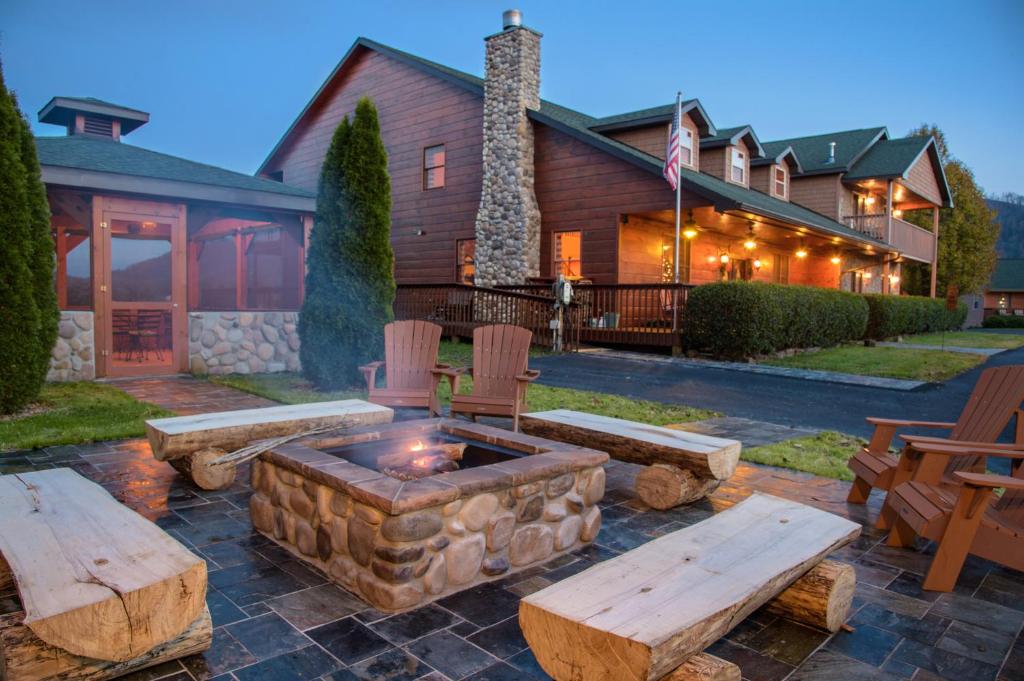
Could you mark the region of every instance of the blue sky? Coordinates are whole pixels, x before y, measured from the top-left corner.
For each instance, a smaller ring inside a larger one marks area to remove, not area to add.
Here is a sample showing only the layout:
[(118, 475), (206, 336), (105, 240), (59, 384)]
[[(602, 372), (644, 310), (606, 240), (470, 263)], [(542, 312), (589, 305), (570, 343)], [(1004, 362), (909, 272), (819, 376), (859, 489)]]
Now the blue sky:
[[(969, 163), (986, 192), (1024, 191), (1024, 164), (1014, 142), (1024, 113), (1024, 1), (1003, 0), (855, 3), (827, 0), (788, 2), (561, 2), (519, 1), (527, 25), (542, 31), (542, 96), (593, 115), (606, 115), (670, 102), (677, 88), (700, 99), (717, 125), (752, 124), (762, 140), (882, 125), (897, 137), (921, 122), (935, 122), (946, 132), (953, 153)], [(0, 50), (7, 80), (40, 134), (60, 134), (60, 129), (35, 122), (36, 114), (52, 95), (94, 96), (151, 112), (151, 122), (127, 139), (134, 144), (246, 172), (253, 172), (356, 37), (362, 35), (471, 73), (483, 74), (483, 37), (500, 29), (500, 12), (516, 3), (481, 0), (454, 2), (208, 0), (128, 1), (3, 0), (0, 4)]]

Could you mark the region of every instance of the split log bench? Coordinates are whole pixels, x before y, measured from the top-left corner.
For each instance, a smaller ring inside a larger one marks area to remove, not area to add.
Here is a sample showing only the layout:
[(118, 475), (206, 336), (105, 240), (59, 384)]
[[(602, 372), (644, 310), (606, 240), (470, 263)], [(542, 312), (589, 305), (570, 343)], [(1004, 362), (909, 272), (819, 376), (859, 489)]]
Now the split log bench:
[(739, 679), (739, 669), (702, 651), (760, 607), (770, 602), (772, 611), (801, 622), (839, 628), (848, 612), (855, 584), (852, 567), (823, 560), (828, 554), (858, 537), (862, 526), (827, 512), (769, 495), (755, 494), (739, 504), (704, 521), (652, 541), (534, 593), (520, 601), (519, 621), (525, 637), (542, 668), (557, 681), (625, 681)]
[(650, 507), (661, 510), (700, 500), (712, 492), (735, 472), (741, 449), (741, 442), (620, 419), (569, 410), (558, 409), (521, 415), (521, 429), (528, 434), (605, 451), (615, 459), (649, 466), (637, 475), (635, 489), (640, 499)]
[(209, 649), (212, 638), (212, 623), (205, 601), (207, 585), (207, 565), (153, 523), (120, 504), (102, 488), (66, 467), (48, 470), (0, 476), (0, 595), (15, 597), (21, 609), (0, 615), (0, 678), (12, 681), (33, 681), (43, 679), (107, 679)]
[(150, 420), (146, 421), (146, 432), (154, 457), (168, 463), (202, 489), (213, 490), (228, 488), (235, 480), (236, 468), (234, 464), (211, 465), (213, 461), (229, 452), (247, 445), (252, 441), (300, 433), (323, 426), (354, 426), (373, 425), (392, 422), (393, 409), (356, 399), (210, 413)]

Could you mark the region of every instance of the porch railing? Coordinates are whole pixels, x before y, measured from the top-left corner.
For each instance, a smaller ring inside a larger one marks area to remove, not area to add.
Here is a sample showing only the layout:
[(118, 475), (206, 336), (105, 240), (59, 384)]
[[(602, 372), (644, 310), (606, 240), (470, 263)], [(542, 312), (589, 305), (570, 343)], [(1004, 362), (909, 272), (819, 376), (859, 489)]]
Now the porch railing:
[[(556, 314), (550, 294), (545, 296), (511, 290), (488, 288), (454, 284), (406, 284), (398, 286), (393, 308), (396, 320), (417, 319), (431, 321), (440, 325), (446, 335), (469, 337), (477, 326), (492, 324), (512, 324), (526, 328), (533, 332), (533, 343), (552, 348), (555, 338), (551, 323)], [(579, 342), (579, 305), (573, 304), (563, 311), (563, 350), (577, 350)]]
[(931, 262), (935, 243), (935, 237), (933, 232), (898, 218), (894, 217), (891, 242), (903, 255), (924, 262)]
[[(641, 284), (578, 284), (574, 286), (574, 299), (579, 307), (579, 340), (589, 343), (640, 346), (672, 347), (679, 346), (685, 307), (689, 292), (695, 286), (690, 284), (647, 283)], [(516, 292), (551, 297), (550, 286), (542, 284), (502, 287)]]
[(884, 241), (886, 240), (888, 217), (885, 213), (879, 213), (875, 214), (844, 216), (843, 221), (848, 227), (869, 236)]

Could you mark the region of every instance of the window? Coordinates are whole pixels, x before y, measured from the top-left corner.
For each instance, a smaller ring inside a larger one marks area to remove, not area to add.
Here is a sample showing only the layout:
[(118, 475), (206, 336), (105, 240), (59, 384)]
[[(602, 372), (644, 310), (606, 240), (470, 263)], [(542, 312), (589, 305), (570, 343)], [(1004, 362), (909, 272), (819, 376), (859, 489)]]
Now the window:
[(218, 238), (207, 239), (196, 243), (198, 261), (198, 308), (208, 310), (232, 310), (237, 307), (236, 264), (236, 245), (234, 235), (229, 234)]
[(569, 231), (567, 232), (558, 232), (554, 234), (554, 276), (562, 275), (568, 279), (578, 279), (582, 277), (581, 243), (581, 231)]
[(242, 236), (248, 243), (245, 255), (246, 291), (246, 309), (296, 309), (299, 305), (299, 284), (301, 277), (302, 256), (300, 243), (287, 229), (279, 228), (263, 229)]
[(680, 150), (681, 164), (693, 167), (693, 133), (689, 128), (681, 127), (680, 140)]
[(786, 169), (780, 166), (774, 166), (774, 192), (777, 197), (786, 198), (787, 194), (787, 173)]
[(789, 260), (788, 256), (776, 254), (772, 254), (772, 279), (773, 283), (788, 284), (789, 274), (788, 268)]
[(428, 147), (424, 149), (423, 181), (423, 188), (426, 190), (445, 187), (445, 164), (446, 156), (444, 144)]
[(457, 249), (456, 260), (456, 282), (464, 284), (473, 285), (475, 276), (475, 239), (463, 239), (456, 242)]
[(734, 183), (745, 184), (745, 154), (741, 151), (735, 148), (732, 149), (731, 166), (731, 178)]
[(91, 308), (92, 297), (90, 236), (87, 231), (79, 228), (58, 228), (53, 234), (57, 255), (57, 266), (54, 271), (55, 285), (58, 296), (58, 306), (63, 310), (86, 310)]

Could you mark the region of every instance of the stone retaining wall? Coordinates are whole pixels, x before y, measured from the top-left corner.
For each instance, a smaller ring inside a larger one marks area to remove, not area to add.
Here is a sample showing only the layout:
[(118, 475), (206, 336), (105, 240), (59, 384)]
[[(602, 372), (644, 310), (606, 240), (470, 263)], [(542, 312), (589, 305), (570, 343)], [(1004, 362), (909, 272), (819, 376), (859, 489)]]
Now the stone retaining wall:
[(96, 378), (94, 327), (94, 316), (92, 311), (61, 311), (60, 315), (57, 339), (51, 354), (50, 369), (47, 376), (47, 381), (60, 382), (91, 380)]
[[(303, 462), (312, 478), (264, 459), (253, 464), (250, 508), (253, 525), (382, 611), (404, 610), (481, 583), (499, 578), (576, 549), (594, 540), (600, 528), (601, 516), (597, 503), (604, 496), (605, 470), (594, 462), (608, 458), (602, 453), (592, 453), (599, 456), (584, 467), (533, 480), (495, 490), (479, 483), (462, 489), (460, 497), (446, 503), (396, 514), (388, 514), (326, 483), (313, 462)], [(459, 473), (484, 476), (488, 467), (468, 469)], [(358, 468), (336, 459), (332, 467)], [(541, 470), (543, 455), (535, 455)], [(533, 456), (519, 460), (528, 464)]]
[(194, 374), (269, 373), (299, 370), (299, 338), (297, 330), (298, 312), (264, 312), (224, 311), (220, 312), (193, 312), (189, 314), (189, 369)]

